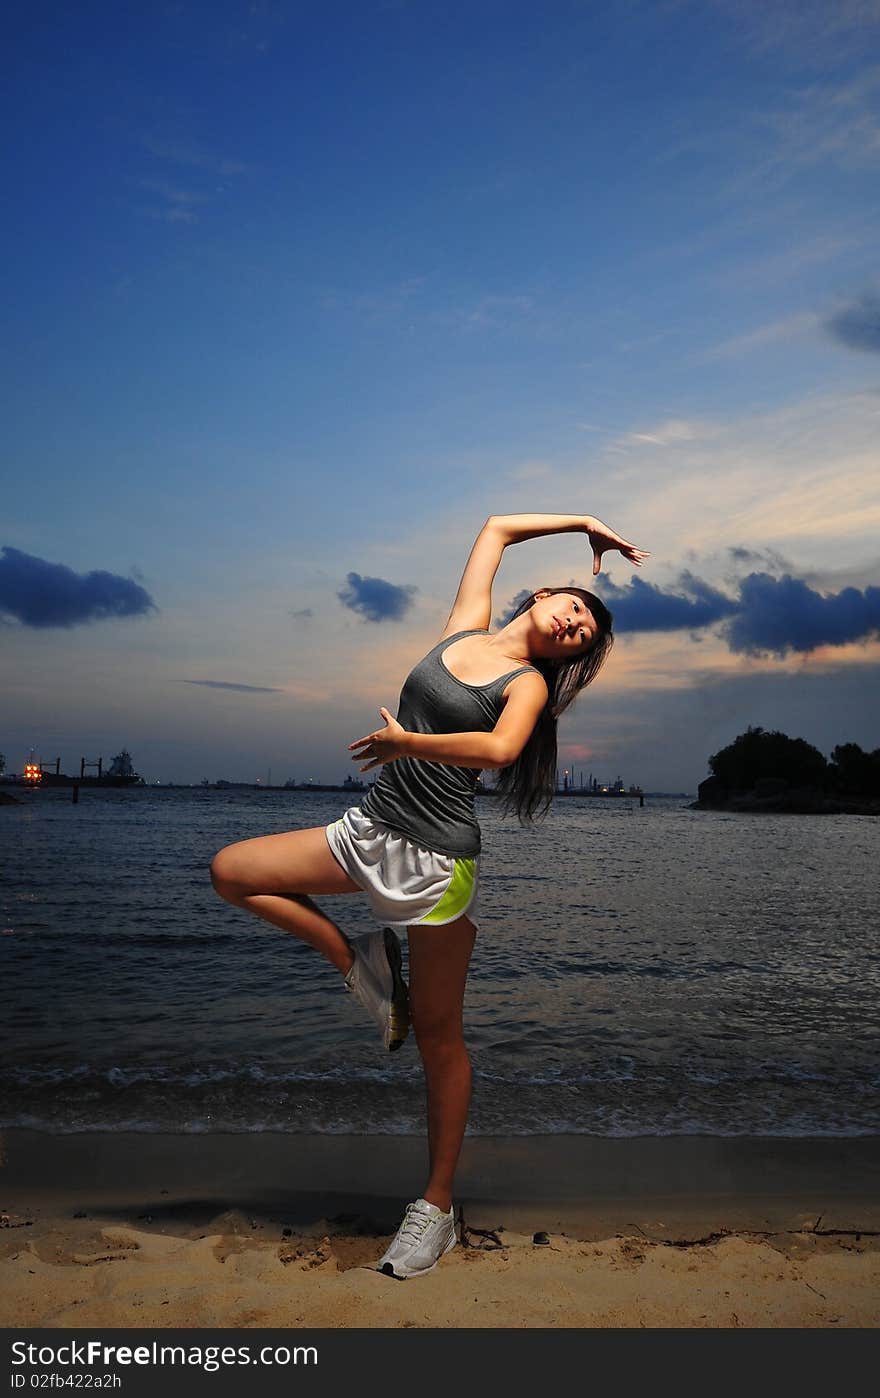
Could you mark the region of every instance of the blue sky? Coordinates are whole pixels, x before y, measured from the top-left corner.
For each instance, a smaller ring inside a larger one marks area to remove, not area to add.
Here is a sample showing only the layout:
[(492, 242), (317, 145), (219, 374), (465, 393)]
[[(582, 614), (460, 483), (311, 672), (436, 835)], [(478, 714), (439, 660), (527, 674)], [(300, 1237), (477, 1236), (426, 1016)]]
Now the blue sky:
[[(618, 643), (607, 669), (560, 726), (560, 761), (663, 789), (695, 789), (709, 756), (752, 722), (801, 735), (827, 752), (840, 740), (878, 747), (878, 438), (880, 434), (880, 64), (878, 3), (485, 3), (33, 5), (10, 21), (4, 98), (10, 204), (2, 232), (7, 315), (0, 582), (0, 747), (15, 770), (32, 749), (72, 771), (80, 757), (127, 747), (151, 780), (272, 777), (339, 781), (352, 767), (346, 747), (393, 709), (405, 674), (440, 635), (474, 536), (489, 513), (594, 513), (653, 554), (640, 576), (612, 557), (596, 588), (618, 611)], [(576, 535), (509, 548), (495, 587), (497, 618), (521, 589), (589, 579), (589, 553)]]

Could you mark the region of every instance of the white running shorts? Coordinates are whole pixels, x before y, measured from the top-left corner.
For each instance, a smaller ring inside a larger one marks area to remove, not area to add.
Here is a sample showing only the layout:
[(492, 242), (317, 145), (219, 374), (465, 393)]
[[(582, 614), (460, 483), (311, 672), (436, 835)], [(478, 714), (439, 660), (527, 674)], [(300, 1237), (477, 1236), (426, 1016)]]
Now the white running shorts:
[(342, 817), (326, 826), (325, 831), (331, 851), (350, 878), (366, 892), (375, 916), (384, 925), (400, 927), (416, 924), (436, 926), (451, 922), (472, 909), (476, 901), (480, 856), (457, 857), (430, 850), (372, 818), (356, 806), (347, 810)]

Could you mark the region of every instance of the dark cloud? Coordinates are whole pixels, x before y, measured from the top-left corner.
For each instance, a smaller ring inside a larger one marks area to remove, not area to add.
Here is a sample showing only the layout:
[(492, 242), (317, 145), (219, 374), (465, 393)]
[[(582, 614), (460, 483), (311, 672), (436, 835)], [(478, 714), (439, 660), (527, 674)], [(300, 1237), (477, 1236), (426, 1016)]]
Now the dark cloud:
[(634, 576), (627, 587), (618, 587), (607, 579), (601, 587), (601, 596), (612, 611), (616, 630), (647, 632), (702, 628), (737, 612), (737, 602), (686, 570), (680, 576), (673, 591), (667, 591)]
[(669, 592), (634, 577), (623, 589), (606, 581), (601, 592), (614, 614), (615, 628), (624, 633), (693, 629), (725, 621), (721, 634), (733, 652), (753, 654), (808, 652), (822, 645), (839, 645), (867, 639), (880, 628), (880, 588), (867, 586), (863, 591), (850, 587), (826, 597), (787, 573), (781, 577), (754, 572), (739, 580), (739, 596), (732, 599), (688, 572), (684, 572)]
[[(880, 630), (880, 587), (846, 587), (836, 594), (825, 595), (787, 573), (779, 577), (763, 572), (752, 572), (734, 582), (738, 595), (731, 597), (686, 569), (667, 590), (635, 576), (622, 588), (601, 575), (594, 588), (613, 612), (615, 632), (628, 634), (658, 632), (690, 631), (695, 642), (702, 638), (696, 633), (721, 621), (720, 633), (732, 652), (752, 655), (805, 653), (822, 646), (840, 646), (869, 639)], [(519, 592), (497, 623), (503, 627), (531, 593)], [(753, 557), (748, 550), (729, 550), (739, 562)]]
[(34, 628), (69, 628), (109, 618), (140, 616), (159, 609), (147, 591), (138, 582), (104, 571), (93, 571), (80, 575), (64, 564), (52, 563), (6, 545), (0, 558), (0, 613), (17, 620), (23, 625)]
[(743, 565), (750, 565), (754, 567), (762, 565), (776, 573), (788, 571), (792, 565), (780, 554), (774, 550), (770, 549), (755, 550), (741, 546), (730, 546), (725, 552), (732, 562), (741, 570)]
[(825, 327), (831, 335), (849, 348), (870, 353), (880, 353), (880, 294), (872, 291), (864, 294), (860, 299), (831, 316), (825, 323)]
[(808, 652), (822, 645), (837, 646), (866, 639), (880, 629), (880, 588), (869, 586), (862, 591), (849, 587), (834, 595), (822, 596), (801, 580), (786, 575), (778, 579), (764, 573), (752, 573), (740, 583), (739, 610), (723, 631), (731, 651), (752, 654), (774, 653), (782, 656), (789, 651)]
[[(631, 632), (665, 631), (700, 628), (735, 614), (738, 603), (686, 570), (680, 575), (674, 591), (666, 591), (635, 576), (626, 587), (616, 586), (609, 578), (599, 579), (590, 590), (595, 591), (613, 612), (615, 630)], [(534, 594), (524, 590), (516, 594), (496, 623), (501, 627), (511, 620), (517, 609)], [(583, 583), (569, 582), (570, 586), (583, 587)]]
[(186, 679), (185, 683), (226, 690), (253, 693), (282, 693), (281, 689), (269, 687), (255, 686), (237, 683), (206, 680), (196, 680)]
[(295, 619), (307, 619), (312, 617), (313, 613), (313, 609), (309, 607), (298, 609), (290, 609), (290, 615)]
[(402, 619), (412, 605), (412, 599), (418, 588), (413, 585), (399, 586), (378, 578), (362, 577), (357, 573), (350, 571), (347, 575), (346, 586), (338, 591), (337, 596), (344, 606), (373, 622)]

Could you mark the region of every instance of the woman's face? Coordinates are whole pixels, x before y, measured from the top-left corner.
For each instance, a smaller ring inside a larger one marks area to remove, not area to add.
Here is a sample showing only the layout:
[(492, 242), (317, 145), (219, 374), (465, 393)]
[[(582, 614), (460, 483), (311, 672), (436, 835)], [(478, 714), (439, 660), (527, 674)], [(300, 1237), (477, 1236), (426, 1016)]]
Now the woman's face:
[(573, 659), (589, 651), (598, 633), (598, 624), (581, 597), (575, 592), (560, 591), (551, 593), (540, 592), (529, 613), (532, 623), (531, 654), (537, 658), (559, 661)]

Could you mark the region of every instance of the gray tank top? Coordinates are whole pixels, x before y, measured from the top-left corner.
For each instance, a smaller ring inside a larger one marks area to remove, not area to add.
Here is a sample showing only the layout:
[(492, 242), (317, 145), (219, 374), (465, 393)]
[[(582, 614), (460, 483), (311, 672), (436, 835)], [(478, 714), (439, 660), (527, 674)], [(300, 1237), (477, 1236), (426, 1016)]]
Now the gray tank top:
[[(380, 774), (360, 806), (365, 813), (430, 850), (456, 857), (476, 856), (481, 851), (481, 834), (473, 803), (479, 770), (406, 757), (384, 765)], [(502, 691), (513, 677), (536, 668), (525, 664), (484, 685), (472, 685), (455, 677), (442, 662), (442, 651), (463, 636), (490, 633), (480, 628), (460, 631), (441, 640), (410, 672), (400, 693), (397, 720), (407, 731), (429, 734), (493, 730), (502, 712)]]

